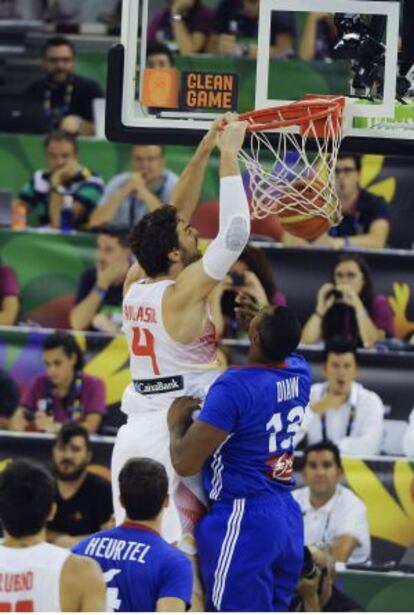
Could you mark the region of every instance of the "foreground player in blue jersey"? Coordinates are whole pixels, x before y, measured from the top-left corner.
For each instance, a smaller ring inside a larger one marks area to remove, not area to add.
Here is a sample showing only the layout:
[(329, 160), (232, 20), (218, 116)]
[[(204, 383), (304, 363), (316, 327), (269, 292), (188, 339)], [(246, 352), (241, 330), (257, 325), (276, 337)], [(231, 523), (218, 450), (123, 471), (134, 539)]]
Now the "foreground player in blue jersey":
[(120, 497), (127, 516), (126, 520), (121, 526), (94, 534), (81, 542), (72, 549), (74, 553), (88, 556), (97, 561), (103, 571), (107, 586), (108, 608), (118, 612), (152, 612), (156, 611), (183, 612), (190, 607), (193, 578), (191, 563), (185, 555), (169, 544), (159, 535), (163, 510), (168, 504), (168, 478), (164, 467), (154, 460), (143, 458), (133, 458), (125, 464), (119, 475)]
[(171, 406), (168, 417), (171, 439), (171, 457), (175, 470), (181, 475), (191, 475), (203, 469), (204, 487), (210, 501), (210, 510), (195, 528), (201, 574), (205, 589), (207, 611), (288, 611), (301, 571), (304, 548), (302, 515), (290, 492), (293, 485), (293, 438), (301, 423), (309, 398), (311, 378), (307, 363), (301, 356), (293, 353), (300, 340), (300, 325), (289, 308), (268, 306), (252, 318), (249, 327), (249, 366), (230, 369), (212, 385), (198, 418), (191, 425), (191, 415), (198, 403), (192, 398), (181, 398)]

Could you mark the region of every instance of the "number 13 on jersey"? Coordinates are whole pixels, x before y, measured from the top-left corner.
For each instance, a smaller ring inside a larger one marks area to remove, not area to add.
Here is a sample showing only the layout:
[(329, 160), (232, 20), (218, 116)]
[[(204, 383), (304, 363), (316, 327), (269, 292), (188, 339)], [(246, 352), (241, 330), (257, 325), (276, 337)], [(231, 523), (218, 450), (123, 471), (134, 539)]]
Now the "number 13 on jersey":
[[(282, 412), (274, 413), (266, 425), (266, 431), (270, 431), (269, 438), (269, 453), (276, 453), (279, 449), (286, 450), (293, 446), (293, 438), (300, 427), (305, 412), (303, 407), (299, 406), (295, 406), (287, 413), (287, 425), (283, 425), (282, 416)], [(287, 437), (283, 438), (281, 431), (285, 433)]]

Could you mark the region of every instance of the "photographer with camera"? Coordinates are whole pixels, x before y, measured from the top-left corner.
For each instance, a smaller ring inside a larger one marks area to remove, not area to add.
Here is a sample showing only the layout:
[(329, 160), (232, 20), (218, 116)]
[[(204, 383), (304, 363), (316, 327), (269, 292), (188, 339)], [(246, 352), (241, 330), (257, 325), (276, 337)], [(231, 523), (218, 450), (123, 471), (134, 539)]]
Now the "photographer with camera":
[(376, 393), (367, 389), (356, 381), (358, 368), (356, 347), (345, 339), (337, 338), (328, 343), (324, 352), (323, 363), (323, 372), (326, 378), (326, 382), (314, 384), (311, 389), (310, 402), (305, 414), (304, 420), (296, 436), (296, 444), (306, 436), (308, 445), (312, 445), (328, 439), (338, 446), (342, 454), (355, 455), (375, 455), (380, 453), (384, 426), (384, 407), (382, 401)]
[(364, 259), (358, 255), (343, 254), (339, 258), (333, 269), (331, 281), (323, 285), (318, 292), (315, 311), (308, 320), (303, 328), (301, 344), (313, 344), (340, 336), (352, 341), (358, 346), (370, 348), (387, 337), (392, 337), (394, 333), (393, 322), (393, 314), (387, 298), (383, 295), (374, 294), (373, 284), (370, 272)]
[(292, 602), (290, 610), (297, 612), (362, 612), (364, 609), (345, 594), (336, 588), (334, 584), (335, 578), (335, 560), (326, 548), (312, 546), (308, 547), (304, 547), (304, 560), (301, 578), (297, 587), (297, 592)]
[(288, 306), (285, 296), (279, 291), (274, 279), (272, 268), (263, 250), (249, 245), (245, 249), (226, 278), (213, 292), (210, 299), (210, 307), (216, 328), (216, 334), (219, 339), (223, 337), (237, 337), (241, 332), (238, 325), (235, 311), (237, 294), (248, 295), (260, 308), (267, 305)]

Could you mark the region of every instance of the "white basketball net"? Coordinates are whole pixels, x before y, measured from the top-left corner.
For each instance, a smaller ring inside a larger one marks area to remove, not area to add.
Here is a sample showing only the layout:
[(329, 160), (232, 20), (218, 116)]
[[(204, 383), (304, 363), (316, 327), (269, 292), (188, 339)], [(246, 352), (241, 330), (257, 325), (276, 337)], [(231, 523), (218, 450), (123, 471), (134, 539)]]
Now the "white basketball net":
[[(338, 128), (338, 124), (331, 115), (327, 115), (323, 135), (318, 137), (314, 122), (310, 120), (304, 134), (290, 132), (285, 128), (279, 135), (278, 145), (274, 147), (265, 132), (251, 132), (251, 152), (241, 150), (239, 157), (249, 175), (249, 190), (251, 194), (251, 219), (259, 219), (288, 210), (293, 213), (306, 215), (310, 217), (317, 215), (328, 219), (332, 225), (338, 224), (341, 219), (339, 200), (335, 190), (334, 173), (342, 135)], [(312, 148), (307, 149), (308, 139), (312, 139)], [(260, 156), (265, 148), (268, 157)], [(280, 113), (280, 121), (284, 119)]]

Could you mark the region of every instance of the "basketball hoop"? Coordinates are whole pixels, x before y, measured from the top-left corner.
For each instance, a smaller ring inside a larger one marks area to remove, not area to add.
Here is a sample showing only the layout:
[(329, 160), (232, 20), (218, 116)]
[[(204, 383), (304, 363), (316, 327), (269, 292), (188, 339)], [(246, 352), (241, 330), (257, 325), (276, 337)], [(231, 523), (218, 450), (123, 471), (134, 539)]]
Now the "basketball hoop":
[[(312, 218), (322, 219), (326, 229), (339, 223), (342, 218), (334, 181), (335, 166), (342, 137), (344, 108), (346, 101), (345, 97), (307, 95), (303, 99), (287, 105), (244, 113), (239, 116), (239, 120), (247, 120), (250, 124), (247, 131), (251, 133), (251, 143), (250, 152), (242, 150), (239, 156), (245, 167), (249, 177), (249, 191), (251, 195), (251, 215), (253, 219), (265, 218), (270, 214), (277, 214), (282, 220), (288, 217), (303, 221)], [(266, 131), (279, 131), (279, 140), (277, 146), (273, 145)], [(297, 127), (296, 132), (290, 129)]]

